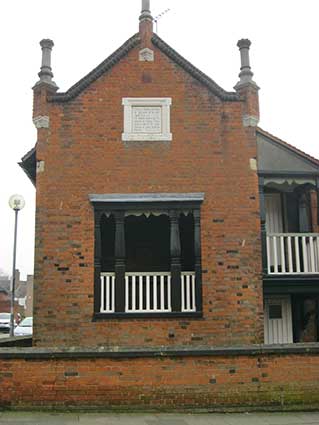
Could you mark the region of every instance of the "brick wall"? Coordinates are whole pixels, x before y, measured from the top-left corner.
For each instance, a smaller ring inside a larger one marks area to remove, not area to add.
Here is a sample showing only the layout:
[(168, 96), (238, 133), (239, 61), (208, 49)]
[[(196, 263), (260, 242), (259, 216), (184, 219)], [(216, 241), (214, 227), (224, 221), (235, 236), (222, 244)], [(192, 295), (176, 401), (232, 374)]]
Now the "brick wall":
[[(260, 225), (256, 171), (251, 170), (249, 160), (256, 157), (256, 137), (254, 128), (243, 128), (242, 117), (247, 108), (242, 101), (223, 102), (154, 46), (155, 62), (138, 62), (139, 46), (130, 51), (126, 57), (74, 99), (65, 103), (47, 103), (41, 87), (35, 92), (34, 115), (50, 115), (50, 129), (40, 129), (38, 133), (37, 160), (45, 162), (44, 171), (37, 174), (36, 240), (34, 314), (34, 343), (39, 346), (70, 345), (82, 346), (111, 345), (167, 345), (186, 344), (227, 345), (261, 342), (263, 336)], [(130, 320), (93, 322), (94, 223), (93, 210), (88, 199), (88, 193), (144, 193), (149, 192), (205, 192), (205, 200), (202, 206), (201, 235), (203, 282), (203, 318), (195, 320)], [(122, 142), (123, 120), (122, 97), (172, 97), (171, 120), (172, 142)], [(172, 330), (175, 338), (168, 337)]]
[(319, 365), (318, 346), (313, 345), (311, 349), (300, 346), (293, 349), (273, 348), (269, 349), (250, 348), (239, 350), (207, 350), (206, 354), (195, 351), (186, 355), (182, 352), (155, 354), (155, 350), (142, 353), (111, 353), (104, 350), (79, 352), (74, 350), (56, 351), (28, 349), (0, 349), (0, 407), (22, 408), (31, 407), (83, 407), (87, 406), (101, 408), (146, 408), (166, 410), (184, 408), (226, 409), (230, 407), (245, 409), (259, 407), (279, 409), (319, 407)]

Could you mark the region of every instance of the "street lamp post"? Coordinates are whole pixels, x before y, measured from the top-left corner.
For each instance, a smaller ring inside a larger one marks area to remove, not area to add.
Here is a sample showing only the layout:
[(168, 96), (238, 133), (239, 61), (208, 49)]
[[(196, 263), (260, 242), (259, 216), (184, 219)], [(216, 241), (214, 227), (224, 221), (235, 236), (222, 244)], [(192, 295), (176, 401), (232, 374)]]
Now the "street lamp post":
[(14, 238), (13, 255), (12, 281), (11, 282), (11, 298), (10, 321), (10, 337), (14, 337), (14, 309), (15, 287), (15, 280), (16, 258), (17, 234), (18, 217), (18, 213), (25, 205), (24, 198), (20, 195), (12, 195), (9, 200), (9, 206), (14, 210), (15, 214)]

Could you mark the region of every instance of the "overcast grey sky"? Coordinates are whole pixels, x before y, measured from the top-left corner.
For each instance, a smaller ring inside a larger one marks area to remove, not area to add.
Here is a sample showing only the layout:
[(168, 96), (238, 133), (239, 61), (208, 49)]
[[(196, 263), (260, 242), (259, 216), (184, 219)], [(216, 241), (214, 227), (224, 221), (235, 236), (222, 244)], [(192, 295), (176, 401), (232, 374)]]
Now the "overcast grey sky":
[[(239, 66), (239, 54), (236, 44), (239, 38), (250, 38), (252, 42), (251, 51), (251, 62), (254, 78), (260, 88), (261, 127), (313, 155), (319, 157), (317, 126), (319, 119), (318, 103), (319, 93), (318, 83), (319, 73), (318, 48), (318, 0), (225, 0), (221, 1), (205, 0), (150, 0), (153, 17), (169, 7), (171, 11), (159, 21), (158, 32), (159, 36), (224, 88), (230, 91), (238, 80)], [(25, 197), (26, 205), (19, 215), (17, 266), (23, 274), (33, 273), (35, 194), (34, 188), (17, 163), (24, 154), (33, 147), (36, 141), (36, 133), (32, 123), (32, 87), (38, 78), (41, 56), (39, 41), (43, 38), (52, 38), (55, 44), (52, 55), (54, 78), (61, 91), (65, 91), (108, 56), (128, 38), (137, 31), (141, 0), (69, 0), (50, 2), (39, 0), (0, 0), (1, 96), (0, 108), (2, 157), (0, 173), (0, 269), (11, 274), (14, 216), (8, 205), (8, 197), (17, 192)]]

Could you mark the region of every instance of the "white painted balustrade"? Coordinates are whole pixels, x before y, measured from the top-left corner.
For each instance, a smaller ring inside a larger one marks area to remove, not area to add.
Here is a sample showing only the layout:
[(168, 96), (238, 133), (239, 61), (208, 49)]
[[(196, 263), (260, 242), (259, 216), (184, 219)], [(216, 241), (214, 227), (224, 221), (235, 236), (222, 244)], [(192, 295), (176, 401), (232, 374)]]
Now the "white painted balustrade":
[(272, 233), (267, 235), (267, 250), (268, 274), (319, 274), (319, 234), (315, 233)]
[(143, 313), (149, 312), (150, 313), (159, 312), (157, 313), (170, 312), (171, 310), (171, 274), (168, 272), (162, 272), (154, 273), (156, 272), (145, 273), (140, 272), (136, 273), (125, 273), (125, 312), (132, 313), (132, 312)]
[[(135, 273), (125, 273), (125, 312), (130, 313), (166, 313), (172, 311), (171, 302), (171, 272), (137, 272)], [(195, 291), (195, 272), (181, 272), (181, 312), (196, 312)], [(115, 313), (115, 273), (101, 273), (101, 300), (100, 313)]]
[(182, 312), (195, 312), (196, 310), (195, 293), (195, 272), (182, 272), (181, 275), (181, 290), (182, 304), (181, 308)]
[(101, 278), (101, 301), (100, 312), (103, 313), (113, 313), (115, 310), (115, 273), (101, 273), (100, 280)]

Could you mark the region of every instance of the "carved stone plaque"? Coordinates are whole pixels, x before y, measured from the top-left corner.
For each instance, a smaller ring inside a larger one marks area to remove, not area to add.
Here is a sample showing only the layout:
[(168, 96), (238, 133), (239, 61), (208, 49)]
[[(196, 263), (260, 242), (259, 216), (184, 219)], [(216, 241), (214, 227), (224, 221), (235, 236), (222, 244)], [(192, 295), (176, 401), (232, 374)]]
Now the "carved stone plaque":
[(163, 98), (123, 98), (122, 103), (124, 107), (124, 130), (122, 134), (122, 141), (172, 141), (172, 135), (170, 131), (170, 107), (172, 103), (172, 98)]
[(141, 133), (160, 134), (162, 131), (162, 106), (136, 106), (132, 108), (132, 133)]

